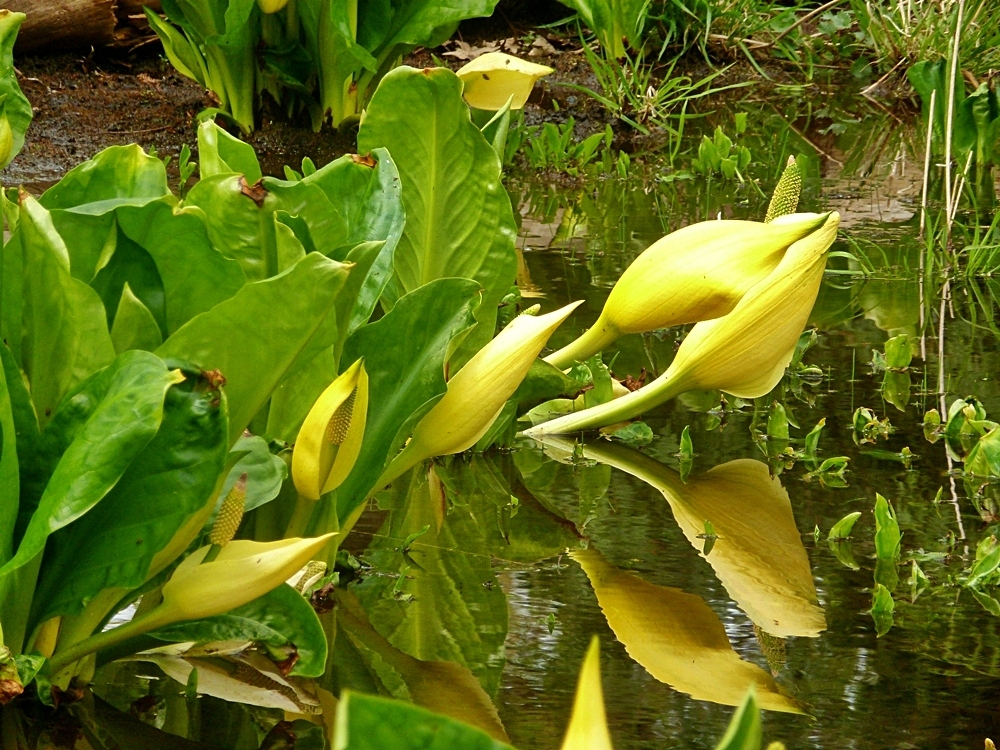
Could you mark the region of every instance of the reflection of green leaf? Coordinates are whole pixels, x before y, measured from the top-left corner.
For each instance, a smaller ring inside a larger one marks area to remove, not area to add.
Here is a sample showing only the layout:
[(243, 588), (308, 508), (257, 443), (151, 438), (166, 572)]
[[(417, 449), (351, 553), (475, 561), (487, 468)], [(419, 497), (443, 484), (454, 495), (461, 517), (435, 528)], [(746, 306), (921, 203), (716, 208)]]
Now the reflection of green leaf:
[(629, 424), (611, 433), (611, 437), (635, 448), (646, 446), (655, 438), (651, 428), (645, 422), (639, 421)]
[(690, 426), (686, 425), (682, 431), (680, 438), (680, 447), (678, 455), (680, 460), (680, 477), (682, 482), (685, 481), (691, 470), (693, 463), (693, 458), (694, 454), (693, 443), (690, 434)]
[(876, 583), (873, 592), (873, 602), (870, 613), (875, 621), (877, 636), (880, 637), (886, 634), (893, 627), (894, 621), (893, 615), (894, 607), (894, 602), (891, 593), (885, 586), (880, 583)]
[(828, 535), (828, 539), (832, 541), (835, 540), (845, 539), (849, 537), (856, 521), (861, 516), (861, 512), (852, 512), (837, 522), (831, 529)]
[(343, 750), (510, 750), (508, 746), (469, 726), (403, 702), (369, 696), (348, 691), (342, 696), (337, 713), (335, 748)]
[[(428, 480), (428, 473), (419, 467), (391, 486), (392, 512), (366, 551), (365, 560), (378, 570), (407, 576), (405, 592), (414, 598), (405, 603), (392, 596), (393, 578), (383, 576), (367, 577), (355, 590), (374, 625), (396, 648), (418, 659), (453, 661), (469, 668), (481, 681), (488, 694), (494, 694), (499, 683), (507, 619), (506, 597), (496, 582), (482, 532), (482, 522), (466, 508), (457, 508), (445, 515), (441, 483)], [(427, 526), (431, 529), (413, 542), (408, 554), (420, 567), (410, 567), (402, 553), (402, 542)]]
[(855, 560), (849, 544), (846, 539), (834, 540), (832, 539), (827, 541), (831, 550), (840, 562), (852, 570), (858, 570), (860, 567)]

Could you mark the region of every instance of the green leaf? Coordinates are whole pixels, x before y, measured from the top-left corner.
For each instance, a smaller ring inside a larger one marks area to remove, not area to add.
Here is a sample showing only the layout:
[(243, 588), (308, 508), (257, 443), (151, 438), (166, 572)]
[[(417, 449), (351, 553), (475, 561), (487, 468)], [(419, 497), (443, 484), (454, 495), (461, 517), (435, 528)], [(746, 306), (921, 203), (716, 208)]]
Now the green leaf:
[(965, 471), (969, 474), (985, 477), (995, 477), (1000, 476), (1000, 427), (992, 429), (977, 442), (968, 453), (965, 463)]
[(406, 223), (399, 176), (395, 163), (384, 148), (375, 148), (366, 158), (349, 155), (340, 158), (304, 178), (304, 182), (321, 188), (347, 225), (346, 243), (354, 245), (358, 243), (384, 241), (381, 251), (367, 268), (346, 330), (351, 333), (369, 320), (379, 299), (392, 279), (394, 254)]
[(850, 535), (856, 521), (861, 516), (861, 512), (852, 512), (841, 519), (832, 527), (828, 535), (828, 540), (833, 541), (847, 539)]
[(455, 339), (474, 325), (473, 311), (480, 298), (478, 284), (464, 279), (441, 279), (430, 283), (403, 297), (385, 317), (354, 332), (345, 345), (342, 361), (350, 364), (363, 356), (369, 379), (369, 410), (363, 443), (355, 467), (338, 491), (338, 516), (343, 520), (366, 499), (386, 464), (406, 439), (419, 419), (446, 391), (444, 368)]
[(894, 621), (893, 613), (895, 605), (890, 590), (880, 583), (876, 583), (873, 592), (873, 602), (870, 613), (875, 621), (877, 636), (880, 637), (886, 634), (893, 627)]
[(138, 587), (145, 581), (154, 556), (172, 540), (179, 529), (205, 506), (214, 490), (226, 460), (228, 437), (226, 413), (219, 393), (200, 373), (187, 371), (183, 382), (170, 387), (163, 402), (163, 418), (155, 437), (138, 453), (116, 484), (92, 510), (77, 521), (55, 532), (49, 539), (34, 602), (34, 623), (58, 614), (76, 614), (101, 589)]
[(334, 750), (509, 750), (509, 746), (493, 739), (482, 731), (456, 721), (403, 702), (345, 691), (338, 706)]
[(31, 122), (33, 113), (31, 105), (20, 89), (13, 61), (13, 49), (20, 25), (24, 18), (22, 13), (7, 13), (0, 21), (0, 99), (3, 103), (3, 115), (7, 120), (11, 130), (11, 142), (9, 151), (5, 154), (0, 155), (0, 169), (5, 168), (22, 149), (24, 141), (24, 136)]
[(307, 227), (316, 247), (335, 248), (343, 245), (347, 239), (345, 220), (319, 187), (306, 181), (290, 182), (267, 177), (251, 186), (243, 175), (223, 173), (201, 180), (191, 189), (185, 201), (185, 206), (197, 206), (203, 213), (212, 244), (226, 256), (239, 262), (249, 280), (259, 280), (271, 277), (282, 271), (279, 261), (274, 218), (276, 212), (283, 211), (292, 217), (299, 217)]
[(262, 178), (262, 172), (253, 147), (228, 133), (209, 119), (199, 124), (198, 135), (199, 175), (204, 179), (220, 174), (235, 173), (244, 175), (249, 183), (253, 184)]
[(225, 614), (201, 620), (182, 622), (149, 634), (160, 640), (172, 642), (252, 641), (265, 644), (276, 650), (293, 648), (299, 657), (289, 674), (305, 677), (320, 677), (326, 668), (327, 643), (323, 627), (308, 600), (285, 583), (253, 601)]
[(134, 459), (139, 456), (155, 435), (163, 418), (164, 399), (170, 386), (178, 381), (179, 373), (169, 370), (159, 358), (146, 352), (132, 351), (119, 356), (111, 366), (88, 379), (58, 410), (43, 435), (50, 453), (57, 462), (37, 502), (27, 502), (22, 491), (22, 506), (19, 511), (19, 526), (26, 529), (14, 557), (0, 571), (0, 578), (23, 566), (43, 549), (49, 535), (83, 517), (117, 484)]
[(399, 171), (406, 218), (405, 228), (394, 257), (394, 296), (401, 296), (433, 280), (451, 276), (477, 280), (483, 287), (483, 301), (475, 316), (479, 325), (464, 341), (451, 364), (457, 369), (494, 335), (498, 303), (514, 283), (517, 263), (513, 245), (516, 231), (510, 200), (500, 181), (501, 165), (495, 152), (471, 120), (469, 109), (462, 98), (462, 81), (448, 69), (417, 70), (403, 66), (385, 75), (368, 108), (358, 136), (358, 147), (363, 153), (379, 147), (388, 148)]
[(112, 146), (66, 173), (58, 183), (45, 191), (39, 199), (39, 203), (48, 210), (65, 209), (79, 214), (96, 216), (123, 205), (143, 205), (153, 200), (170, 195), (165, 168), (162, 161), (145, 153), (137, 144), (123, 146)]
[(822, 430), (825, 426), (826, 422), (826, 418), (821, 418), (814, 428), (806, 435), (804, 443), (804, 453), (806, 458), (813, 461), (817, 460), (817, 454), (819, 441)]
[[(0, 369), (0, 566), (6, 564), (13, 555), (13, 536), (18, 513), (19, 501), (19, 468), (17, 452), (16, 430), (10, 395), (4, 370)], [(0, 646), (4, 645), (0, 636)]]
[(757, 704), (754, 688), (751, 688), (733, 716), (725, 734), (717, 745), (715, 750), (757, 750), (761, 748), (763, 735), (760, 710)]
[[(239, 459), (227, 477), (219, 494), (220, 499), (224, 499), (241, 474), (247, 473), (247, 494), (243, 509), (248, 512), (269, 502), (278, 496), (284, 481), (288, 475), (288, 466), (282, 458), (271, 453), (267, 443), (262, 437), (244, 435), (238, 439), (232, 449), (235, 453), (246, 452), (246, 455)], [(205, 526), (209, 529), (214, 519), (214, 515)]]
[(70, 275), (68, 253), (62, 238), (57, 234), (47, 211), (35, 199), (24, 197), (18, 229), (24, 253), (24, 335), (21, 346), (22, 364), (31, 386), (32, 397), (41, 427), (45, 425), (64, 396), (82, 380), (114, 359), (115, 353), (106, 324), (105, 308), (95, 291)]
[(828, 540), (828, 546), (840, 562), (851, 570), (859, 570), (860, 568), (853, 556), (850, 546), (846, 539), (841, 539), (837, 540)]
[(645, 446), (652, 442), (654, 438), (654, 434), (651, 428), (643, 421), (634, 422), (611, 433), (611, 437), (624, 443), (632, 447), (637, 448)]
[(686, 425), (682, 431), (679, 442), (680, 446), (679, 453), (680, 472), (681, 482), (685, 481), (691, 470), (693, 463), (694, 452), (692, 440), (690, 434), (690, 426)]
[(234, 443), (281, 382), (334, 343), (337, 329), (334, 308), (338, 294), (347, 276), (348, 268), (317, 253), (308, 255), (292, 268), (277, 277), (245, 285), (234, 297), (195, 317), (169, 338), (157, 352), (160, 356), (193, 362), (205, 370), (219, 370), (225, 376), (230, 425), (230, 442)]
[(459, 3), (442, 3), (435, 0), (406, 0), (405, 2), (360, 4), (358, 8), (357, 41), (374, 55), (380, 63), (398, 56), (407, 48), (418, 46), (435, 47), (445, 41), (454, 31), (460, 21), (470, 18), (491, 16), (497, 0), (465, 0)]
[(874, 512), (876, 521), (875, 545), (877, 557), (881, 560), (888, 561), (895, 561), (900, 553), (901, 534), (895, 514), (889, 501), (877, 492)]
[(159, 327), (151, 312), (133, 293), (126, 281), (111, 330), (111, 337), (116, 354), (135, 349), (153, 351), (163, 343)]

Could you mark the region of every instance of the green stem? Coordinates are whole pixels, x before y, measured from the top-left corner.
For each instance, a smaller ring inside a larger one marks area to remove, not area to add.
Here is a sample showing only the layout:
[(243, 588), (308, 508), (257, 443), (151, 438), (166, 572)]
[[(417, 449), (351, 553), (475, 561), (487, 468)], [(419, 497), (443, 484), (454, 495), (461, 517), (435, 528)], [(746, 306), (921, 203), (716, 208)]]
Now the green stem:
[(644, 412), (659, 405), (690, 388), (681, 378), (669, 378), (669, 371), (653, 382), (636, 391), (606, 403), (546, 422), (524, 431), (525, 437), (538, 438), (544, 436), (573, 433), (584, 430), (603, 427), (623, 422), (638, 416)]
[(91, 654), (118, 644), (130, 638), (148, 633), (169, 623), (170, 619), (168, 612), (165, 608), (157, 608), (146, 615), (135, 619), (116, 628), (98, 633), (55, 654), (49, 661), (50, 670), (53, 676), (80, 659)]
[(285, 539), (303, 537), (306, 531), (313, 513), (318, 501), (311, 500), (299, 495), (294, 506), (293, 513), (287, 524), (283, 538)]
[(621, 334), (617, 327), (607, 321), (603, 313), (595, 324), (571, 343), (543, 359), (547, 362), (560, 369), (564, 369), (576, 362), (582, 362), (614, 343)]
[(412, 440), (392, 461), (375, 483), (369, 495), (370, 496), (385, 487), (408, 470), (430, 456), (420, 455), (413, 447)]

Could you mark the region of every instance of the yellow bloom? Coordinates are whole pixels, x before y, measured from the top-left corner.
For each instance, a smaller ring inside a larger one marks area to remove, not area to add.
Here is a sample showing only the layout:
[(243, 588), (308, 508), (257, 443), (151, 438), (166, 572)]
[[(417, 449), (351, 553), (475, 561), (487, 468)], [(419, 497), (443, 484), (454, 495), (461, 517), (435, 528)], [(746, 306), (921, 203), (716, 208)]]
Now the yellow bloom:
[(294, 538), (265, 543), (237, 539), (222, 548), (215, 560), (201, 565), (210, 548), (206, 546), (194, 552), (179, 565), (162, 589), (163, 603), (147, 616), (163, 624), (179, 621), (205, 618), (224, 613), (241, 606), (267, 593), (283, 583), (317, 555), (336, 533), (331, 533), (315, 538)]
[(561, 750), (613, 750), (607, 725), (600, 671), (600, 651), (598, 638), (594, 636), (591, 641), (578, 680), (577, 689), (569, 726)]
[(289, 0), (258, 0), (258, 4), (264, 14), (273, 14), (283, 9), (287, 4)]
[(815, 302), (825, 268), (826, 252), (835, 239), (839, 225), (839, 213), (825, 215), (822, 227), (791, 245), (773, 272), (748, 291), (728, 315), (696, 324), (682, 343), (673, 362), (664, 374), (648, 385), (622, 398), (541, 424), (524, 432), (531, 437), (567, 433), (614, 424), (632, 418), (688, 390), (720, 390), (742, 398), (754, 398), (765, 395), (780, 381)]
[(456, 72), (464, 84), (464, 97), (470, 106), (479, 109), (496, 111), (502, 109), (512, 97), (510, 108), (514, 110), (523, 108), (537, 80), (555, 71), (550, 67), (533, 63), (499, 52), (493, 52), (482, 55), (468, 63)]
[(576, 302), (550, 313), (537, 316), (522, 314), (509, 323), (494, 339), (485, 346), (450, 380), (446, 394), (419, 422), (410, 441), (381, 477), (376, 487), (384, 486), (409, 468), (427, 458), (458, 453), (471, 448), (486, 433), (527, 374), (532, 364), (554, 331), (580, 303)]
[(626, 270), (615, 285), (597, 322), (577, 340), (545, 359), (556, 367), (566, 367), (574, 361), (582, 361), (605, 348), (623, 334), (636, 333), (715, 318), (728, 314), (749, 290), (775, 269), (791, 245), (817, 231), (823, 226), (826, 216), (815, 214), (791, 214), (768, 223), (732, 220), (706, 221), (687, 226), (662, 238), (645, 250)]
[(366, 423), (368, 400), (368, 379), (362, 360), (358, 360), (332, 383), (317, 400), (304, 421), (296, 439), (292, 461), (292, 477), (297, 490), (302, 497), (317, 501), (322, 494), (329, 492), (341, 484), (353, 468), (360, 451)]

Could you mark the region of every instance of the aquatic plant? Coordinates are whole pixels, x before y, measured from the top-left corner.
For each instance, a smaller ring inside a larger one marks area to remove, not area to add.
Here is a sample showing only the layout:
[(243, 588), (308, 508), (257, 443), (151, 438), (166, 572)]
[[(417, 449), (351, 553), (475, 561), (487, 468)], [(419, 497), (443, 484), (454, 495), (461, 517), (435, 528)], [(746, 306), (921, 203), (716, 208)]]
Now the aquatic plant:
[(33, 116), (31, 104), (23, 94), (20, 88), (13, 62), (13, 49), (21, 23), (25, 18), (25, 14), (0, 8), (0, 169), (6, 167), (22, 149), (25, 135)]

